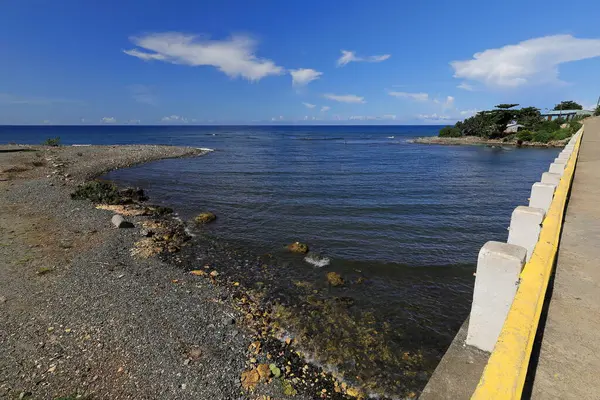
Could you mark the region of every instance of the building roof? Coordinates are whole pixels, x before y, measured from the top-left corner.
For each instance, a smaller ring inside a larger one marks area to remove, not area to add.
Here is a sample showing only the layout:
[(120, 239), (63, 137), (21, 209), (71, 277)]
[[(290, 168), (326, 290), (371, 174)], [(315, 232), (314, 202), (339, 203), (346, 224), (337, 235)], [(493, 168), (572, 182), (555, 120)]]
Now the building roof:
[(547, 115), (545, 116), (552, 115), (558, 115), (579, 114), (591, 114), (592, 112), (593, 111), (583, 110), (550, 110), (552, 111), (541, 112), (541, 115)]

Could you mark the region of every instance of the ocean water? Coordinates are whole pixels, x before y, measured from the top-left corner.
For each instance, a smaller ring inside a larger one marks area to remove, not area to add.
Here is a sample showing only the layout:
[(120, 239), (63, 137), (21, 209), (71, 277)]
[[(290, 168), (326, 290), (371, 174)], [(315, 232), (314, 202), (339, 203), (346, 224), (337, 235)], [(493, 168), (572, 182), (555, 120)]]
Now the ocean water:
[[(557, 155), (559, 149), (542, 149), (503, 147), (422, 145), (410, 143), (411, 138), (438, 134), (438, 126), (278, 126), (178, 127), (100, 126), (96, 127), (0, 127), (0, 142), (39, 143), (47, 137), (60, 136), (64, 144), (169, 144), (211, 148), (216, 151), (202, 157), (158, 161), (109, 173), (106, 177), (120, 184), (144, 187), (154, 202), (170, 206), (186, 221), (201, 211), (213, 211), (219, 218), (207, 228), (209, 235), (258, 254), (273, 253), (286, 265), (285, 277), (291, 281), (309, 281), (321, 289), (325, 271), (337, 271), (345, 277), (366, 276), (368, 285), (350, 285), (329, 295), (353, 299), (353, 315), (371, 312), (377, 322), (388, 324), (397, 335), (386, 340), (393, 352), (418, 351), (425, 355), (428, 373), (443, 353), (469, 312), (477, 253), (488, 240), (506, 240), (511, 213), (516, 206), (527, 204), (530, 188)], [(308, 243), (312, 254), (307, 260), (285, 253), (284, 246), (295, 241)], [(390, 393), (394, 384), (382, 378), (373, 379), (385, 389), (378, 393)], [(398, 365), (381, 366), (385, 361), (376, 363), (390, 377)]]
[(214, 148), (215, 152), (200, 158), (165, 160), (111, 173), (109, 177), (125, 184), (134, 184), (148, 189), (154, 199), (171, 205), (186, 218), (204, 210), (211, 210), (220, 217), (213, 229), (224, 237), (266, 251), (296, 240), (308, 243), (314, 250), (332, 259), (397, 263), (419, 266), (465, 264), (473, 264), (479, 247), (488, 240), (504, 240), (511, 212), (515, 206), (527, 203), (530, 188), (559, 151), (555, 149), (534, 149), (492, 148), (480, 146), (444, 146), (411, 144), (406, 141), (413, 137), (437, 134), (438, 126), (367, 126), (167, 127), (109, 126), (44, 127), (0, 127), (0, 142), (39, 143), (47, 137), (60, 136), (64, 144), (167, 144)]

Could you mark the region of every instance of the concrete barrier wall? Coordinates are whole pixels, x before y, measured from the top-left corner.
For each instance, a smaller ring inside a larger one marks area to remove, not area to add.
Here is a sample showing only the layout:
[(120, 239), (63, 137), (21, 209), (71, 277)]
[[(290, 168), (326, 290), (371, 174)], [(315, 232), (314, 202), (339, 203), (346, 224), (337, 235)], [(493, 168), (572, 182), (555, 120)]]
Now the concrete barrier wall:
[(474, 292), (466, 343), (485, 351), (492, 351), (499, 335), (518, 287), (520, 273), (532, 256), (538, 242), (544, 219), (552, 204), (555, 192), (564, 174), (567, 165), (573, 153), (575, 144), (583, 132), (582, 128), (571, 139), (565, 148), (549, 167), (549, 171), (542, 174), (541, 181), (533, 184), (528, 206), (519, 206), (512, 213), (507, 243), (489, 242), (484, 245), (479, 254)]
[(482, 247), (478, 258), (473, 300), (470, 316), (457, 335), (421, 394), (419, 400), (468, 399), (520, 399), (547, 285), (557, 249), (567, 196), (573, 176), (577, 154), (583, 132), (582, 128), (571, 139), (538, 182), (533, 184), (528, 206), (519, 206), (512, 213), (507, 243), (489, 242)]

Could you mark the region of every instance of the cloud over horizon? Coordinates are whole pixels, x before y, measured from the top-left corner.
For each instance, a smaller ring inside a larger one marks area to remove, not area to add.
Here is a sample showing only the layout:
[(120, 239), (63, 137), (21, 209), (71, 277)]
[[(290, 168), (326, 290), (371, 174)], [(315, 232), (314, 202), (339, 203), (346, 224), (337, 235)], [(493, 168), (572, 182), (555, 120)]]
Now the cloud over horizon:
[[(584, 39), (576, 38), (570, 35), (552, 35), (523, 41), (517, 44), (504, 46), (500, 48), (486, 50), (474, 54), (472, 59), (466, 60), (452, 61), (450, 64), (454, 70), (454, 77), (483, 83), (489, 86), (504, 88), (513, 88), (528, 84), (551, 83), (560, 83), (558, 66), (564, 63), (593, 58), (600, 56), (600, 39)], [(463, 83), (459, 87), (468, 90), (469, 85)]]
[[(166, 116), (161, 119), (161, 122), (170, 122), (183, 123), (187, 123), (189, 122), (187, 118), (177, 115), (173, 115), (169, 116)], [(195, 122), (195, 120), (192, 120), (192, 122)]]
[(362, 97), (355, 95), (351, 94), (345, 95), (339, 95), (328, 93), (329, 94), (324, 94), (323, 97), (332, 100), (339, 102), (348, 103), (365, 103), (364, 97)]

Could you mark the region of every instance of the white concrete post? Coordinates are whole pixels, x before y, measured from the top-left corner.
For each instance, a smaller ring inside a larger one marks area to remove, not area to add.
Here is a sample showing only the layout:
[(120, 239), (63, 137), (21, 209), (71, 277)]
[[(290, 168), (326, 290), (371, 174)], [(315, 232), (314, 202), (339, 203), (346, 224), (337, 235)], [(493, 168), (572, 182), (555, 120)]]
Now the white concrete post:
[(518, 206), (512, 213), (507, 243), (524, 247), (527, 251), (526, 261), (528, 262), (532, 255), (540, 234), (542, 223), (545, 216), (545, 211), (542, 209), (523, 206)]
[(554, 173), (560, 174), (562, 176), (566, 166), (566, 164), (551, 163), (549, 168), (549, 172)]
[(518, 287), (519, 275), (525, 263), (526, 251), (523, 247), (505, 243), (490, 241), (485, 244), (479, 252), (473, 300), (470, 316), (466, 343), (485, 351), (491, 352), (495, 345), (515, 295)]
[(529, 207), (536, 208), (541, 208), (547, 213), (550, 207), (553, 197), (556, 185), (545, 183), (537, 182), (532, 185), (532, 190), (530, 196)]
[(557, 159), (565, 160), (569, 161), (568, 160), (570, 157), (571, 153), (567, 152), (562, 152), (558, 155)]
[(558, 186), (559, 183), (561, 178), (561, 175), (556, 173), (544, 172), (541, 179), (541, 183), (545, 183), (554, 185)]
[(557, 164), (566, 164), (568, 162), (568, 158), (563, 158), (557, 157), (556, 159), (555, 157), (554, 163)]

